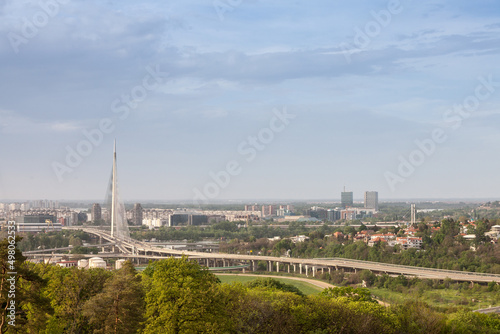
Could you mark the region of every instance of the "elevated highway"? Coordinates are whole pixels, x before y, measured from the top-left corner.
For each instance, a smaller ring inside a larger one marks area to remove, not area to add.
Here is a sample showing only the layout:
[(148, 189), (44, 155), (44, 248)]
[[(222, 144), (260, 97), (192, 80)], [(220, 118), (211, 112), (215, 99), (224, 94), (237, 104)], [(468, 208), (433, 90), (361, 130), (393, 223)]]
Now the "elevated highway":
[(389, 264), (340, 258), (316, 259), (309, 259), (233, 254), (198, 252), (187, 251), (154, 247), (146, 243), (132, 239), (120, 240), (113, 237), (106, 231), (99, 230), (94, 228), (72, 227), (72, 229), (79, 229), (99, 236), (111, 243), (115, 243), (122, 253), (138, 258), (156, 259), (173, 256), (186, 256), (199, 261), (203, 265), (216, 267), (220, 264), (225, 267), (233, 263), (244, 263), (249, 264), (252, 270), (256, 270), (258, 262), (265, 261), (268, 271), (283, 271), (303, 273), (314, 276), (319, 273), (330, 272), (340, 270), (355, 272), (362, 270), (369, 270), (377, 274), (400, 275), (425, 279), (436, 279), (443, 280), (447, 278), (455, 281), (488, 283), (489, 282), (496, 282), (500, 284), (500, 275), (492, 274), (449, 270), (407, 266)]
[[(63, 251), (71, 250), (75, 247), (70, 246), (68, 247), (53, 248), (45, 249), (39, 249), (31, 251), (27, 251), (23, 252), (23, 255), (43, 254), (46, 253), (53, 253)], [(90, 245), (87, 247), (101, 247), (114, 246), (117, 244), (113, 243), (104, 243), (106, 244)]]

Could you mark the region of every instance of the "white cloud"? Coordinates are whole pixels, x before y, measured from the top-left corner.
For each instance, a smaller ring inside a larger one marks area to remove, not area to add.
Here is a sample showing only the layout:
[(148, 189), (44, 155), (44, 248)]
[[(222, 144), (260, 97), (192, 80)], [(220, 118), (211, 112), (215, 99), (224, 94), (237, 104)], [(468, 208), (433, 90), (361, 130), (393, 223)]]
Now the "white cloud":
[(218, 109), (210, 109), (212, 110), (208, 110), (202, 111), (202, 113), (205, 117), (210, 118), (219, 118), (224, 117), (228, 115), (228, 113), (226, 110)]
[(29, 134), (52, 133), (61, 133), (77, 131), (82, 129), (82, 121), (62, 121), (42, 122), (20, 115), (16, 112), (4, 110), (0, 110), (0, 131), (5, 134)]
[[(146, 67), (158, 64), (162, 72), (168, 72), (168, 78), (135, 109), (131, 107), (129, 118), (115, 122), (115, 136), (123, 136), (124, 153), (141, 158), (132, 160), (137, 171), (153, 161), (158, 170), (178, 160), (204, 170), (207, 159), (227, 161), (220, 147), (226, 144), (228, 152), (245, 136), (268, 124), (270, 111), (285, 105), (300, 116), (259, 158), (265, 176), (274, 180), (282, 165), (276, 164), (275, 174), (268, 171), (266, 156), (273, 156), (278, 162), (289, 157), (299, 160), (306, 157), (320, 161), (328, 157), (329, 167), (311, 175), (309, 165), (287, 165), (287, 170), (298, 182), (283, 179), (270, 193), (280, 196), (280, 185), (299, 184), (297, 192), (309, 197), (326, 190), (309, 184), (323, 185), (346, 154), (358, 163), (360, 174), (365, 163), (379, 169), (377, 155), (392, 163), (402, 154), (413, 149), (412, 143), (420, 133), (432, 129), (445, 110), (473, 92), (478, 76), (495, 74), (499, 50), (500, 17), (497, 4), (484, 1), (479, 5), (466, 0), (443, 5), (443, 1), (403, 2), (404, 10), (363, 49), (353, 52), (349, 64), (338, 44), (353, 42), (355, 30), (373, 19), (371, 12), (386, 8), (388, 0), (345, 2), (318, 0), (313, 5), (305, 2), (243, 1), (220, 21), (211, 1), (124, 1), (70, 0), (40, 33), (15, 55), (5, 35), (10, 31), (18, 31), (21, 17), (31, 17), (39, 9), (38, 1), (0, 0), (0, 91), (3, 109), (0, 113), (0, 132), (12, 138), (11, 152), (26, 152), (26, 156), (35, 157), (31, 142), (53, 148), (53, 156), (63, 159), (72, 134), (82, 139), (81, 129), (95, 128), (102, 118), (118, 119), (119, 113), (113, 113), (112, 102), (132, 92), (148, 73)], [(496, 92), (463, 126), (477, 132), (488, 129), (487, 137), (467, 136), (471, 147), (483, 145), (493, 153), (495, 149), (498, 99)], [(168, 186), (168, 173), (135, 174), (125, 163), (122, 168), (138, 180), (139, 193), (175, 197), (178, 187), (166, 187), (160, 191), (149, 187), (159, 179)], [(195, 180), (198, 172), (180, 166), (174, 175), (177, 180)], [(497, 163), (498, 159), (461, 149), (451, 140), (446, 144), (463, 154)], [(355, 180), (361, 180), (352, 167), (346, 167), (335, 177)], [(43, 179), (53, 179), (48, 161), (45, 166), (37, 166)], [(241, 184), (255, 184), (251, 171), (241, 175)], [(81, 184), (90, 184), (84, 175), (93, 174), (82, 163)], [(64, 187), (54, 187), (50, 196), (60, 198), (72, 193), (55, 193), (56, 189), (64, 191)], [(246, 197), (245, 190), (235, 189), (234, 196)], [(369, 178), (383, 177), (377, 170)], [(415, 196), (426, 195), (415, 187)], [(352, 188), (364, 188), (361, 181)], [(92, 198), (91, 189), (83, 197)], [(337, 186), (333, 180), (328, 189)]]

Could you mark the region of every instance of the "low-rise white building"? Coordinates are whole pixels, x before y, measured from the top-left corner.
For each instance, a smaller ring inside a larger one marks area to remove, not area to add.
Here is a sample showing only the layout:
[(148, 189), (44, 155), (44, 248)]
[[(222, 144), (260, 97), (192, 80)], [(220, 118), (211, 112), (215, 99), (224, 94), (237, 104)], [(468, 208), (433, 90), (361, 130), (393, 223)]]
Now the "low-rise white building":
[(421, 249), (423, 241), (422, 243), (422, 237), (399, 237), (397, 238), (396, 239), (396, 244), (397, 244), (401, 245), (404, 250), (405, 248), (405, 250), (410, 248)]
[(67, 268), (76, 267), (78, 265), (78, 261), (60, 261), (56, 263), (56, 264), (62, 267)]
[(87, 259), (80, 259), (77, 264), (78, 266), (78, 268), (83, 269), (88, 269), (89, 267), (89, 260)]
[(164, 225), (162, 219), (158, 218), (147, 218), (142, 220), (142, 225), (144, 225), (148, 226), (149, 229), (152, 229), (156, 227), (160, 227)]
[(93, 257), (89, 259), (89, 269), (94, 268), (99, 268), (106, 269), (107, 267), (107, 263), (102, 258), (98, 257)]
[(309, 239), (310, 238), (304, 235), (297, 235), (299, 236), (291, 237), (290, 240), (295, 243), (299, 242), (303, 242)]
[(122, 268), (124, 263), (128, 260), (122, 259), (120, 259), (116, 261), (115, 264), (115, 269), (118, 270)]

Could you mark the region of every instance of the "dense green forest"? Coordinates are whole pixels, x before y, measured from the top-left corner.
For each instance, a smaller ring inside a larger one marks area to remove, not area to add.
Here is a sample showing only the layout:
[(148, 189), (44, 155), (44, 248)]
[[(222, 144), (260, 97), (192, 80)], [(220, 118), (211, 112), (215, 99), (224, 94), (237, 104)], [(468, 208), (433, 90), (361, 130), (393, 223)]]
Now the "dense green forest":
[[(0, 296), (2, 310), (0, 333), (251, 333), (500, 333), (500, 317), (496, 315), (487, 315), (471, 312), (464, 308), (458, 308), (448, 313), (443, 313), (421, 302), (412, 301), (387, 307), (378, 304), (364, 288), (331, 288), (318, 295), (305, 296), (286, 285), (267, 280), (262, 280), (247, 284), (221, 284), (217, 277), (196, 263), (185, 258), (171, 258), (152, 263), (140, 274), (128, 261), (120, 270), (111, 272), (100, 269), (85, 270), (27, 263), (18, 250), (14, 252), (12, 263), (8, 262), (8, 242), (4, 239), (0, 244), (1, 277)], [(11, 264), (17, 269), (17, 280), (15, 297), (8, 297), (9, 289), (7, 282)], [(10, 325), (10, 311), (7, 306), (15, 299), (15, 326)]]

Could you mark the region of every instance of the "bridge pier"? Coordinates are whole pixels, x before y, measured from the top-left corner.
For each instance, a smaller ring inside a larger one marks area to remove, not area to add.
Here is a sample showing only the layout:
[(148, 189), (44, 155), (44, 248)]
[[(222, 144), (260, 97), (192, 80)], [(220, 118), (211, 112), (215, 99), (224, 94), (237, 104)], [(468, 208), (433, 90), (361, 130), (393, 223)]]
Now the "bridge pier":
[[(500, 285), (500, 275), (491, 274), (491, 276), (469, 272), (465, 273), (458, 271), (451, 271), (439, 269), (429, 269), (417, 267), (400, 267), (389, 264), (381, 264), (371, 267), (372, 263), (360, 261), (366, 265), (363, 266), (347, 259), (332, 261), (314, 261), (314, 266), (305, 264), (308, 260), (297, 258), (284, 259), (269, 257), (265, 260), (259, 257), (249, 255), (248, 258), (244, 256), (240, 257), (243, 263), (251, 263), (254, 271), (258, 270), (259, 260), (265, 269), (267, 261), (269, 271), (273, 270), (273, 262), (278, 261), (286, 261), (277, 263), (277, 271), (291, 271), (290, 265), (294, 265), (294, 272), (297, 272), (297, 265), (299, 265), (300, 274), (303, 274), (303, 268), (305, 265), (306, 275), (309, 276), (309, 266), (313, 266), (312, 267), (314, 277), (321, 267), (321, 273), (325, 273), (327, 267), (329, 275), (334, 270), (339, 271), (339, 270), (356, 273), (361, 267), (374, 268), (372, 271), (378, 274), (391, 273), (391, 275), (399, 272), (407, 277), (422, 277), (442, 280), (444, 273), (454, 281), (469, 282), (473, 286), (477, 283), (481, 284), (492, 281)], [(131, 260), (138, 264), (143, 263), (147, 263), (148, 259), (145, 257), (153, 256), (178, 257), (181, 253), (179, 251), (157, 248), (141, 242), (127, 238), (118, 238), (115, 236), (110, 236), (108, 232), (104, 232), (91, 228), (76, 228), (93, 235), (92, 239), (96, 247), (104, 247), (105, 250), (113, 248), (113, 252), (122, 252), (129, 253), (128, 249), (132, 248), (132, 252)], [(224, 267), (238, 260), (230, 260), (231, 256), (227, 256), (222, 254), (207, 254), (200, 256), (199, 263), (206, 263), (209, 268), (211, 263), (216, 264), (225, 259), (223, 263)], [(133, 255), (141, 256), (144, 255), (144, 260)], [(289, 267), (280, 268), (281, 263)], [(108, 242), (115, 245), (107, 246)], [(217, 259), (213, 256), (220, 256)]]
[(272, 272), (272, 261), (268, 261), (268, 272)]
[(276, 272), (279, 273), (280, 269), (280, 262), (276, 262)]

